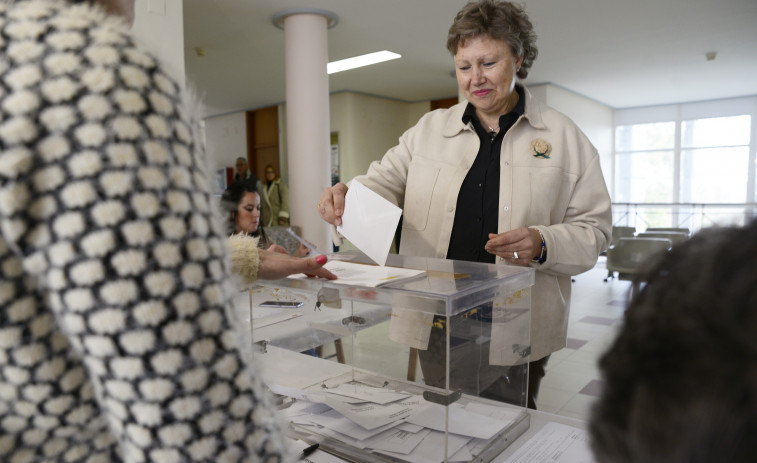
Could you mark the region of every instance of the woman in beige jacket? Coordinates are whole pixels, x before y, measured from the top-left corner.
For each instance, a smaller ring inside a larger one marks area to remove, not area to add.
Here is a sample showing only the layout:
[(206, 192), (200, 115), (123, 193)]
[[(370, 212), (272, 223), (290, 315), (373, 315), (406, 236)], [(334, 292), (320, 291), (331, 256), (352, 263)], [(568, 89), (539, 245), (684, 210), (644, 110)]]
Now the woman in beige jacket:
[(268, 227), (277, 226), (286, 226), (290, 224), (289, 203), (289, 193), (287, 185), (281, 180), (273, 165), (268, 165), (265, 169), (264, 177), (265, 181), (264, 189), (266, 194), (264, 199), (270, 212), (268, 216), (267, 221), (264, 225)]
[[(611, 201), (600, 169), (598, 153), (584, 134), (568, 117), (538, 102), (515, 78), (525, 78), (537, 53), (534, 30), (525, 12), (513, 3), (485, 0), (467, 4), (458, 14), (449, 32), (447, 45), (454, 58), (459, 87), (466, 100), (450, 108), (430, 112), (400, 137), (399, 144), (371, 165), (367, 173), (355, 179), (403, 209), (400, 254), (535, 267), (537, 271), (533, 293), (528, 405), (535, 409), (538, 388), (549, 354), (566, 346), (572, 275), (591, 269), (611, 238)], [(340, 183), (324, 191), (318, 206), (321, 217), (331, 224), (340, 225), (347, 185)], [(492, 391), (491, 396), (502, 399), (507, 393)]]

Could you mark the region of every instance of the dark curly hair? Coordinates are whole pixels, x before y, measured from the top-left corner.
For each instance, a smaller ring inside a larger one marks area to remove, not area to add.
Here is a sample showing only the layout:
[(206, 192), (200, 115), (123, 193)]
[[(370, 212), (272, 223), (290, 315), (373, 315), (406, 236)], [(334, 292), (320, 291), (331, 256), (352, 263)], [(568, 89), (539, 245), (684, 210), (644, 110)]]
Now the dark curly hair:
[[(227, 226), (227, 232), (232, 233), (236, 232), (236, 216), (239, 204), (245, 193), (255, 193), (259, 194), (255, 179), (247, 178), (249, 179), (238, 180), (233, 182), (226, 188), (221, 197), (221, 209), (226, 212), (229, 219)], [(259, 226), (257, 231), (251, 234), (255, 236), (262, 232), (262, 226)]]
[(482, 36), (486, 36), (508, 43), (515, 57), (524, 57), (521, 66), (516, 75), (522, 79), (526, 78), (529, 70), (538, 54), (536, 43), (537, 37), (532, 24), (527, 15), (524, 7), (513, 3), (493, 0), (481, 0), (468, 3), (458, 12), (448, 33), (447, 48), (452, 55), (456, 54), (459, 47), (464, 45), (467, 40)]
[(753, 462), (757, 453), (757, 294), (757, 220), (746, 227), (716, 228), (700, 231), (688, 242), (677, 245), (641, 279), (648, 283), (631, 301), (625, 315), (625, 322), (615, 342), (599, 361), (605, 384), (604, 392), (592, 411), (590, 427), (593, 448), (598, 462), (657, 463)]

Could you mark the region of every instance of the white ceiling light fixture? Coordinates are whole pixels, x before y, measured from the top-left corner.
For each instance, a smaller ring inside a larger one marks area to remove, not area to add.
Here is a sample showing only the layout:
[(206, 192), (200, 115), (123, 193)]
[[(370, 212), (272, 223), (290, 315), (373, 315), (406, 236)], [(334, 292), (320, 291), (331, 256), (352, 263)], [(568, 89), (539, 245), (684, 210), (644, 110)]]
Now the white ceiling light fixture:
[(401, 58), (401, 55), (396, 53), (385, 50), (376, 52), (354, 57), (328, 63), (327, 66), (327, 73), (331, 74), (356, 68), (370, 65), (395, 59)]

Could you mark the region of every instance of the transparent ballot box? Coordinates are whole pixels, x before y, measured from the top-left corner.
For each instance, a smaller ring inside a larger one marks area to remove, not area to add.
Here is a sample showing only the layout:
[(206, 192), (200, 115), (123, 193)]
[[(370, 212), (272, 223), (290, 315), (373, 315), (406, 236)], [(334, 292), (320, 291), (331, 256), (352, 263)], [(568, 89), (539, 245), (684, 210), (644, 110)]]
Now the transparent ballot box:
[(391, 255), (385, 266), (377, 266), (360, 253), (335, 253), (326, 266), (341, 277), (333, 282), (301, 275), (263, 283), (239, 295), (235, 305), (241, 320), (250, 322), (249, 338), (255, 361), (261, 366), (264, 380), (279, 399), (291, 434), (351, 462), (489, 462), (529, 428), (529, 414), (525, 411), (530, 348), (531, 288), (534, 282), (534, 269), (520, 267)]

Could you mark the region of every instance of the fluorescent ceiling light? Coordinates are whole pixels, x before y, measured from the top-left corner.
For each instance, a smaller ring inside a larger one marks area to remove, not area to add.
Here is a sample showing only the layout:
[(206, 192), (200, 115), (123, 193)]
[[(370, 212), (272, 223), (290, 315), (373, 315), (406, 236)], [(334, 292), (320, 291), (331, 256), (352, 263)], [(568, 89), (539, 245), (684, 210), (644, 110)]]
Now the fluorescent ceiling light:
[(376, 52), (332, 62), (327, 64), (327, 73), (330, 74), (347, 70), (374, 64), (399, 58), (402, 56), (398, 54), (386, 50), (382, 51)]

